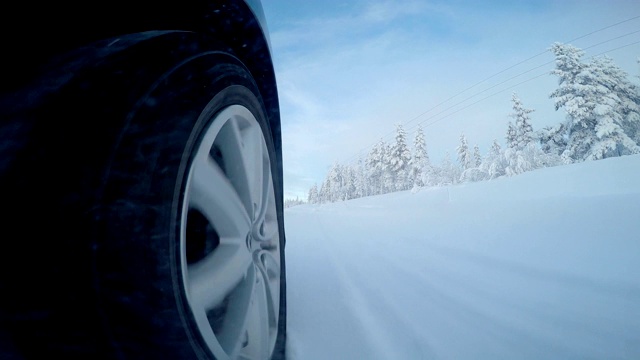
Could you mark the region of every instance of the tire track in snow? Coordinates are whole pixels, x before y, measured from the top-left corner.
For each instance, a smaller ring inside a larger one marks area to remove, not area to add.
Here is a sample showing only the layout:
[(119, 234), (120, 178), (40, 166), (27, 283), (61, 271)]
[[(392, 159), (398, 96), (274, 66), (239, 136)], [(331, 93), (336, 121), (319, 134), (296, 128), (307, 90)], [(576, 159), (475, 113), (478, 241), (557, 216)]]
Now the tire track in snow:
[[(389, 261), (388, 257), (378, 256), (377, 259), (401, 278), (413, 278), (414, 287), (403, 296), (423, 300), (422, 308), (425, 310), (418, 314), (409, 314), (399, 306), (392, 307), (397, 316), (405, 318), (407, 324), (423, 337), (432, 339), (432, 343), (437, 344), (438, 358), (529, 358), (533, 359), (542, 358), (543, 354), (539, 349), (549, 349), (549, 345), (540, 338), (529, 334), (510, 324), (506, 323), (482, 306), (477, 306), (483, 291), (469, 287), (470, 283), (456, 279), (458, 275), (436, 267), (431, 268), (429, 274), (408, 270), (405, 262)], [(557, 353), (560, 349), (552, 349)], [(401, 298), (395, 295), (395, 300)], [(393, 298), (388, 303), (394, 303)], [(406, 307), (416, 307), (414, 304)], [(426, 328), (423, 324), (429, 324)]]
[[(369, 262), (379, 264), (375, 269), (350, 269), (353, 278), (360, 278), (362, 292), (376, 295), (368, 297), (371, 307), (384, 308), (384, 312), (376, 315), (396, 332), (388, 337), (395, 346), (395, 358), (425, 359), (474, 358), (487, 356), (494, 359), (496, 354), (505, 354), (503, 345), (495, 351), (486, 351), (488, 346), (479, 344), (491, 339), (488, 333), (503, 335), (509, 333), (510, 328), (494, 323), (490, 316), (479, 311), (468, 303), (449, 293), (446, 288), (439, 287), (421, 273), (409, 271), (385, 254), (373, 252), (365, 256), (370, 257)], [(366, 286), (372, 283), (365, 273), (378, 270), (374, 277), (382, 281), (378, 287)], [(539, 354), (534, 342), (528, 341), (526, 352)], [(468, 324), (485, 323), (484, 327), (473, 327)], [(522, 353), (522, 348), (511, 355), (515, 356)], [(408, 309), (424, 309), (413, 313)]]
[[(389, 255), (378, 252), (369, 252), (372, 259), (406, 278), (411, 277), (416, 278), (414, 296), (421, 297), (439, 311), (431, 311), (435, 317), (440, 316), (444, 329), (456, 323), (464, 327), (464, 333), (473, 330), (477, 333), (464, 335), (468, 344), (479, 340), (483, 349), (491, 350), (491, 343), (495, 344), (495, 354), (512, 354), (517, 358), (554, 358), (561, 354), (566, 358), (587, 358), (597, 354), (606, 357), (616, 353), (624, 357), (625, 350), (634, 351), (628, 345), (638, 341), (638, 322), (637, 297), (632, 295), (620, 297), (618, 292), (602, 293), (601, 288), (586, 286), (582, 283), (566, 284), (563, 278), (535, 278), (535, 272), (509, 272), (498, 261), (495, 265), (488, 259), (480, 263), (473, 263), (465, 256), (455, 253), (442, 254), (433, 247), (433, 252), (421, 255), (421, 264), (415, 264), (419, 257), (411, 253)], [(596, 306), (601, 302), (607, 304), (621, 304), (617, 308), (630, 311), (618, 314), (618, 320), (612, 319), (611, 312), (600, 313), (584, 311), (589, 307), (583, 305)], [(564, 294), (568, 297), (578, 297), (572, 302), (562, 299), (549, 303), (546, 293)], [(518, 289), (512, 288), (515, 283), (523, 287), (526, 294), (518, 294)], [(397, 314), (406, 318), (406, 313), (396, 306)], [(419, 331), (419, 322), (413, 321), (413, 327)], [(610, 326), (613, 322), (618, 330), (611, 332)], [(485, 276), (499, 281), (493, 284)], [(626, 329), (625, 335), (621, 336), (620, 329)], [(398, 297), (388, 302), (397, 303)], [(443, 341), (435, 341), (442, 347)], [(598, 324), (609, 324), (608, 328)], [(526, 290), (533, 285), (534, 290)]]
[[(350, 283), (355, 284), (351, 287), (361, 300), (362, 308), (368, 311), (360, 311), (361, 317), (376, 324), (378, 336), (384, 344), (386, 349), (384, 359), (432, 359), (439, 358), (432, 344), (435, 339), (423, 335), (420, 326), (416, 326), (406, 308), (398, 307), (396, 301), (400, 293), (384, 285), (392, 283), (382, 276), (375, 275), (368, 269), (364, 269), (348, 264), (342, 270)], [(380, 286), (369, 286), (376, 283)], [(372, 277), (377, 279), (372, 282)], [(407, 280), (402, 278), (403, 283)], [(411, 306), (415, 308), (416, 304)]]
[[(323, 249), (331, 265), (338, 273), (341, 287), (345, 289), (347, 295), (344, 299), (347, 305), (351, 308), (352, 312), (359, 321), (368, 340), (368, 347), (373, 350), (373, 356), (368, 359), (386, 359), (403, 358), (398, 356), (398, 349), (393, 346), (388, 340), (390, 334), (386, 330), (384, 325), (380, 320), (380, 311), (375, 311), (375, 307), (371, 306), (370, 302), (362, 291), (361, 285), (363, 282), (354, 280), (353, 271), (348, 271), (343, 263), (337, 259), (333, 251), (339, 249), (340, 245), (335, 236), (330, 235), (327, 230), (328, 229), (318, 215), (317, 220), (326, 241), (327, 247)], [(356, 259), (355, 254), (347, 258)]]
[[(349, 292), (345, 300), (349, 302), (354, 313), (365, 328), (368, 335), (371, 339), (371, 345), (376, 353), (375, 359), (434, 359), (436, 355), (429, 343), (429, 339), (417, 336), (417, 332), (411, 327), (411, 323), (405, 320), (404, 311), (396, 309), (385, 292), (389, 290), (383, 286), (379, 287), (369, 285), (380, 283), (377, 279), (370, 277), (372, 273), (370, 267), (375, 264), (363, 254), (363, 243), (355, 238), (344, 238), (344, 234), (331, 233), (334, 228), (343, 229), (350, 226), (353, 233), (357, 233), (358, 221), (335, 213), (322, 213), (315, 218), (321, 225), (322, 232), (326, 240), (325, 249), (332, 263), (332, 267), (339, 271), (341, 281)], [(350, 225), (340, 224), (341, 221), (346, 221)], [(326, 226), (330, 222), (332, 227)]]
[[(352, 286), (344, 272), (336, 263), (331, 253), (333, 240), (325, 232), (318, 213), (311, 216), (305, 214), (304, 228), (287, 228), (287, 234), (296, 234), (287, 238), (287, 261), (288, 331), (287, 360), (333, 359), (337, 360), (389, 358), (379, 356), (378, 340), (371, 333), (372, 324), (367, 323), (367, 319), (374, 319), (374, 315), (368, 314), (363, 318), (358, 302), (358, 295), (353, 293)], [(314, 343), (298, 342), (297, 338), (306, 339), (314, 339)], [(288, 217), (296, 217), (296, 213), (289, 210)], [(322, 332), (326, 329), (337, 329), (337, 332)], [(349, 333), (349, 339), (339, 335)]]

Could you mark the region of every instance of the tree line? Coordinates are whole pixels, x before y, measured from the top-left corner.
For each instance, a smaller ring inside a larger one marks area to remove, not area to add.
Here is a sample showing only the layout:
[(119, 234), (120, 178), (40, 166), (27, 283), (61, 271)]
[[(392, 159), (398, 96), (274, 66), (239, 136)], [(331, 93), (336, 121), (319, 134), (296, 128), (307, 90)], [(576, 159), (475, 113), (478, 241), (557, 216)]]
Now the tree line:
[(555, 67), (550, 74), (558, 77), (558, 87), (550, 95), (556, 110), (564, 109), (567, 117), (559, 124), (533, 131), (530, 115), (534, 110), (525, 107), (516, 93), (512, 93), (512, 110), (506, 131), (504, 150), (495, 139), (486, 155), (481, 155), (478, 145), (470, 146), (464, 132), (460, 136), (460, 142), (455, 151), (455, 162), (447, 151), (441, 163), (436, 164), (430, 161), (422, 127), (418, 127), (413, 140), (413, 149), (409, 147), (406, 133), (402, 124), (397, 124), (395, 139), (391, 144), (381, 140), (373, 146), (365, 159), (361, 159), (354, 165), (333, 164), (321, 185), (315, 184), (309, 189), (307, 201), (311, 203), (326, 203), (424, 187), (442, 186), (468, 182), (491, 180), (503, 176), (512, 176), (540, 168), (572, 163), (640, 153), (640, 88), (628, 79), (628, 74), (620, 68), (607, 56), (595, 57), (588, 61), (583, 60), (585, 53), (580, 49), (569, 44), (555, 43), (550, 48), (555, 57)]

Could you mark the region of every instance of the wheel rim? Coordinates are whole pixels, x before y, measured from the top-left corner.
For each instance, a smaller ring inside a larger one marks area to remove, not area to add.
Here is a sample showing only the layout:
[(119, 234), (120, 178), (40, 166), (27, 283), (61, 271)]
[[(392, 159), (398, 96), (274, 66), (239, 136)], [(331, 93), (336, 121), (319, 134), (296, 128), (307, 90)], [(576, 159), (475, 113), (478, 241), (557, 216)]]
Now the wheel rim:
[(189, 169), (184, 200), (181, 227), (181, 266), (187, 300), (199, 332), (216, 359), (264, 359), (269, 357), (274, 348), (277, 334), (280, 297), (280, 251), (278, 223), (269, 154), (261, 128), (257, 120), (245, 106), (233, 105), (218, 113), (205, 131)]

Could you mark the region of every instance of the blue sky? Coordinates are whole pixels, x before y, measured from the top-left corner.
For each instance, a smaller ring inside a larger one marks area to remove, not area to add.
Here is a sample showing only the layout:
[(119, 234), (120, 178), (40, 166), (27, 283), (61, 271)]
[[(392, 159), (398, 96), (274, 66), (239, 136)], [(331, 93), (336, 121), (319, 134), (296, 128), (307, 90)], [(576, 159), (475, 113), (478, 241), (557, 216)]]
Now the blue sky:
[(547, 50), (553, 42), (565, 42), (584, 49), (587, 58), (606, 53), (638, 83), (640, 50), (640, 2), (616, 0), (510, 1), (340, 0), (262, 0), (269, 28), (277, 77), (283, 127), (283, 145), (285, 198), (306, 198), (307, 191), (315, 183), (320, 184), (332, 163), (347, 164), (365, 156), (373, 144), (381, 139), (391, 143), (395, 132), (395, 124), (403, 124), (411, 144), (416, 126), (423, 126), (429, 154), (433, 162), (440, 162), (447, 151), (454, 158), (460, 135), (464, 133), (470, 144), (478, 144), (483, 154), (495, 138), (502, 143), (511, 110), (511, 94), (515, 92), (526, 107), (536, 110), (531, 114), (534, 129), (558, 123), (565, 117), (562, 110), (556, 112), (548, 96), (558, 82), (549, 72), (553, 67), (553, 58)]

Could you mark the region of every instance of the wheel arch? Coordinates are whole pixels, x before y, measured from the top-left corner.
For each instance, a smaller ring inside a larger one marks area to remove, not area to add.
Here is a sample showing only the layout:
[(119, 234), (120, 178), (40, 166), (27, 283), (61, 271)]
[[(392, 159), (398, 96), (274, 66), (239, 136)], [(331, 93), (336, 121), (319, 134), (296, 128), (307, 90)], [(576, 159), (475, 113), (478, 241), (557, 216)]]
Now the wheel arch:
[(136, 32), (155, 30), (182, 30), (203, 33), (222, 43), (249, 68), (260, 87), (265, 103), (277, 102), (276, 85), (265, 18), (259, 1), (225, 0), (190, 0), (163, 2), (148, 0), (129, 1), (125, 0), (101, 1), (36, 1), (14, 2), (10, 11), (3, 11), (0, 16), (2, 31), (0, 37), (5, 55), (5, 60), (13, 66), (6, 66), (2, 71), (14, 75), (5, 77), (13, 81), (0, 86), (5, 87), (15, 85), (22, 77), (15, 76), (15, 70), (26, 70), (19, 73), (27, 78), (32, 67), (41, 65), (53, 56), (99, 40)]
[[(9, 94), (33, 80), (37, 73), (32, 70), (42, 66), (52, 57), (99, 40), (137, 32), (156, 30), (183, 30), (204, 34), (226, 48), (218, 50), (227, 51), (237, 57), (249, 70), (256, 82), (265, 107), (277, 155), (278, 177), (282, 183), (281, 129), (277, 85), (266, 24), (260, 0), (189, 0), (162, 2), (151, 0), (104, 0), (75, 2), (67, 0), (55, 1), (36, 0), (13, 2), (10, 11), (3, 11), (0, 15), (1, 38), (4, 52), (11, 55), (4, 58), (5, 65), (0, 71), (6, 81), (0, 84), (0, 96)], [(280, 199), (284, 194), (276, 194)]]

